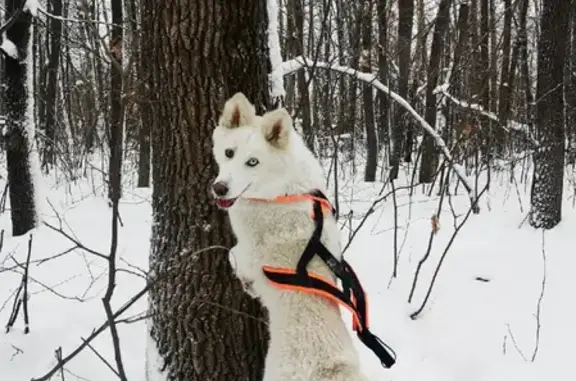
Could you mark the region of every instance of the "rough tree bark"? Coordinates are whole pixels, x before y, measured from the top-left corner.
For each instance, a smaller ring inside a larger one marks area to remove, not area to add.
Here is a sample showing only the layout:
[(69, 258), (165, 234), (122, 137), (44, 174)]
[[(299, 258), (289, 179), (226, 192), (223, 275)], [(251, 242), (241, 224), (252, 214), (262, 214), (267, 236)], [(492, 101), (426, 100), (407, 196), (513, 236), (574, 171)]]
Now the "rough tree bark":
[(570, 9), (570, 2), (560, 2), (556, 0), (543, 0), (543, 4), (540, 19), (540, 36), (538, 46), (538, 66), (536, 115), (537, 137), (540, 144), (533, 156), (535, 165), (531, 195), (530, 225), (536, 228), (551, 229), (561, 221), (564, 166), (564, 146), (565, 142), (563, 82), (566, 48), (569, 30), (568, 25), (568, 17)]
[[(211, 137), (225, 100), (238, 91), (243, 91), (262, 113), (269, 105), (268, 84), (267, 8), (265, 0), (210, 0), (167, 0), (159, 8), (155, 0), (145, 0), (143, 4), (146, 17), (152, 17), (152, 29), (144, 31), (144, 38), (152, 45), (154, 73), (149, 79), (153, 92), (152, 161), (154, 188), (152, 201), (153, 221), (150, 263), (153, 285), (150, 295), (151, 318), (150, 323), (151, 346), (155, 348), (163, 362), (162, 367), (169, 381), (256, 381), (261, 379), (268, 337), (262, 308), (259, 303), (245, 295), (228, 262), (228, 249), (234, 242), (225, 213), (216, 208), (208, 191), (217, 173), (211, 151)], [(153, 365), (149, 363), (149, 372), (154, 372)], [(217, 244), (221, 248), (209, 249)]]
[(565, 86), (567, 107), (566, 110), (566, 124), (567, 128), (569, 153), (567, 159), (570, 164), (576, 164), (576, 3), (572, 1), (570, 12), (570, 43), (567, 48), (569, 52), (568, 63), (566, 66), (565, 74), (566, 76), (565, 80), (566, 82)]
[[(134, 33), (135, 39), (134, 43), (138, 45), (135, 53), (138, 58), (137, 69), (138, 93), (142, 98), (138, 104), (138, 108), (141, 120), (139, 124), (138, 139), (139, 143), (138, 162), (138, 187), (149, 187), (150, 183), (150, 162), (151, 144), (150, 139), (153, 114), (150, 107), (150, 89), (149, 80), (152, 74), (151, 60), (146, 58), (149, 57), (150, 45), (148, 41), (140, 36), (139, 33)], [(140, 14), (141, 18), (140, 25), (142, 26), (144, 17), (140, 9), (134, 11), (135, 15)]]
[(34, 91), (27, 85), (33, 81), (27, 76), (31, 76), (29, 50), (31, 32), (32, 16), (28, 11), (22, 11), (26, 0), (5, 0), (5, 16), (8, 20), (12, 15), (17, 14), (15, 21), (7, 30), (4, 37), (13, 43), (17, 51), (3, 51), (5, 62), (2, 81), (4, 86), (3, 99), (7, 127), (6, 132), (3, 136), (6, 148), (10, 204), (13, 236), (23, 235), (36, 226), (35, 192), (30, 163), (32, 144), (34, 137), (28, 135), (34, 132), (34, 123), (33, 112), (29, 112), (30, 107), (29, 103), (32, 98), (28, 92)]

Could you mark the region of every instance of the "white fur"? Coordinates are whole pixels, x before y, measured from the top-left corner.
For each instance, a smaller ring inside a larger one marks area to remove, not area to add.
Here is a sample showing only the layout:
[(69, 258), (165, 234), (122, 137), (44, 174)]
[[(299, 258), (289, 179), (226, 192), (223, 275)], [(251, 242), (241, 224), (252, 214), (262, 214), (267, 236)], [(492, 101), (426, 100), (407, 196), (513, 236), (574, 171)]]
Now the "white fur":
[[(230, 259), (237, 275), (251, 294), (259, 297), (269, 312), (271, 339), (265, 367), (264, 381), (365, 381), (360, 371), (358, 356), (337, 306), (323, 297), (297, 291), (278, 289), (264, 277), (262, 266), (286, 267), (294, 269), (314, 229), (314, 224), (310, 217), (311, 201), (283, 203), (250, 201), (246, 198), (262, 198), (271, 199), (277, 196), (306, 193), (318, 188), (325, 193), (323, 172), (319, 163), (293, 128), (291, 118), (285, 110), (276, 110), (257, 117), (243, 95), (236, 94), (227, 104), (213, 135), (213, 153), (219, 167), (219, 173), (215, 182), (223, 182), (229, 187), (229, 199), (241, 196), (228, 210), (232, 226), (238, 242), (231, 252)], [(341, 258), (339, 230), (333, 216), (325, 215), (322, 241), (336, 257)], [(308, 266), (309, 271), (335, 281), (334, 274), (316, 257)], [(277, 140), (268, 142), (270, 126), (279, 124), (282, 130)], [(240, 125), (231, 127), (229, 121), (235, 106), (242, 115)], [(259, 165), (251, 168), (245, 164), (251, 158), (259, 159)], [(225, 149), (235, 149), (234, 158), (226, 158)]]

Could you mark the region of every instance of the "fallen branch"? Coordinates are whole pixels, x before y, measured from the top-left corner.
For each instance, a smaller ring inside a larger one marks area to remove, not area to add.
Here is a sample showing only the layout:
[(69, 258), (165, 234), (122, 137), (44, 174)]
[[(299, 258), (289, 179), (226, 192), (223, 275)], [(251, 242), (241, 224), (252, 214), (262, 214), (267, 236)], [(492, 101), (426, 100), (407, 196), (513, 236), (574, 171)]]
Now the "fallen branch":
[(465, 174), (464, 168), (455, 162), (444, 141), (431, 125), (402, 97), (391, 90), (376, 78), (376, 74), (361, 72), (352, 68), (320, 61), (313, 61), (304, 57), (300, 56), (282, 63), (283, 74), (288, 75), (300, 70), (310, 67), (315, 67), (338, 72), (349, 75), (368, 84), (385, 93), (411, 114), (425, 131), (434, 139), (446, 160), (454, 170), (466, 190), (472, 206), (474, 213), (478, 213), (479, 209), (476, 195), (473, 188)]

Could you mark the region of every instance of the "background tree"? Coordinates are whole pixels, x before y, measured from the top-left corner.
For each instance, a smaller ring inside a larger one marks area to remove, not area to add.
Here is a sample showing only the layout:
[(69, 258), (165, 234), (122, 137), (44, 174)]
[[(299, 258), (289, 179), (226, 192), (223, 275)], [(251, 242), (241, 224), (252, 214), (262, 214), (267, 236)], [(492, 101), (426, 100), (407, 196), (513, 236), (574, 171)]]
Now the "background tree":
[(560, 2), (553, 0), (544, 0), (541, 15), (541, 29), (538, 47), (538, 73), (536, 97), (538, 101), (536, 105), (536, 122), (539, 145), (534, 154), (534, 161), (535, 167), (532, 187), (531, 202), (530, 223), (533, 227), (550, 229), (559, 223), (561, 219), (565, 155), (564, 100), (563, 90), (565, 57), (569, 31), (568, 18), (570, 11), (570, 2)]
[(154, 187), (152, 205), (154, 218), (150, 266), (154, 285), (150, 294), (151, 336), (165, 365), (169, 380), (189, 381), (198, 380), (257, 380), (261, 378), (267, 342), (267, 332), (260, 304), (244, 294), (228, 263), (228, 249), (233, 245), (233, 238), (224, 212), (217, 210), (209, 193), (216, 171), (211, 152), (211, 137), (225, 100), (237, 91), (243, 91), (262, 113), (268, 106), (268, 84), (267, 9), (265, 0), (166, 1), (160, 9), (155, 0), (145, 0), (143, 4), (145, 22), (144, 39), (152, 44), (154, 73), (148, 80), (153, 94), (152, 157)]
[(35, 227), (37, 218), (35, 202), (34, 185), (31, 166), (32, 156), (37, 152), (31, 152), (34, 146), (35, 123), (33, 109), (33, 89), (28, 85), (32, 82), (32, 63), (30, 39), (31, 35), (32, 15), (28, 10), (24, 10), (25, 0), (5, 0), (5, 12), (8, 27), (3, 38), (4, 67), (3, 74), (3, 80), (4, 90), (2, 99), (4, 106), (7, 127), (3, 136), (6, 148), (9, 191), (12, 225), (12, 235), (17, 236), (22, 235)]

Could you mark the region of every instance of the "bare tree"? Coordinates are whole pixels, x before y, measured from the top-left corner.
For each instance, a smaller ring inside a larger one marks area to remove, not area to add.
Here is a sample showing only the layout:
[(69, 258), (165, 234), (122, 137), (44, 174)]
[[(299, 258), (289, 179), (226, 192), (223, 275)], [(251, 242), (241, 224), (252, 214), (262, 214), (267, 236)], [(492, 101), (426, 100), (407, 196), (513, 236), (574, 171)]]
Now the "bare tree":
[(49, 43), (48, 63), (46, 69), (46, 87), (44, 91), (45, 97), (45, 104), (43, 108), (45, 115), (43, 119), (44, 121), (45, 145), (44, 154), (42, 160), (43, 169), (47, 172), (52, 165), (54, 165), (55, 159), (55, 145), (57, 120), (58, 76), (61, 53), (62, 27), (62, 22), (60, 18), (63, 8), (62, 0), (55, 0), (50, 2), (50, 11), (55, 17), (48, 18), (49, 32), (46, 34), (50, 36)]
[(570, 2), (559, 2), (555, 0), (543, 0), (543, 5), (540, 17), (541, 23), (538, 50), (538, 70), (537, 89), (536, 122), (539, 146), (534, 154), (534, 163), (535, 167), (531, 195), (530, 223), (532, 227), (550, 229), (557, 225), (561, 221), (564, 171), (564, 148), (565, 140), (563, 83), (566, 47), (569, 33), (568, 22), (570, 11)]
[(30, 38), (31, 34), (32, 16), (28, 10), (24, 10), (25, 0), (6, 0), (5, 5), (8, 27), (5, 33), (3, 47), (5, 62), (2, 81), (4, 86), (3, 98), (6, 120), (6, 129), (3, 137), (6, 146), (10, 203), (13, 235), (19, 237), (35, 227), (37, 219), (35, 201), (35, 192), (31, 166), (31, 159), (35, 128), (34, 116), (31, 105), (33, 89), (29, 87), (33, 82), (31, 76)]
[[(428, 66), (426, 92), (426, 101), (425, 120), (434, 128), (436, 124), (437, 105), (436, 104), (436, 96), (434, 91), (437, 85), (440, 72), (441, 55), (444, 48), (444, 36), (448, 27), (450, 18), (449, 11), (451, 6), (452, 0), (441, 0), (436, 18), (430, 57), (430, 61)], [(419, 181), (425, 183), (431, 183), (434, 179), (438, 164), (438, 156), (433, 138), (427, 135), (424, 139), (422, 156), (419, 177)]]

